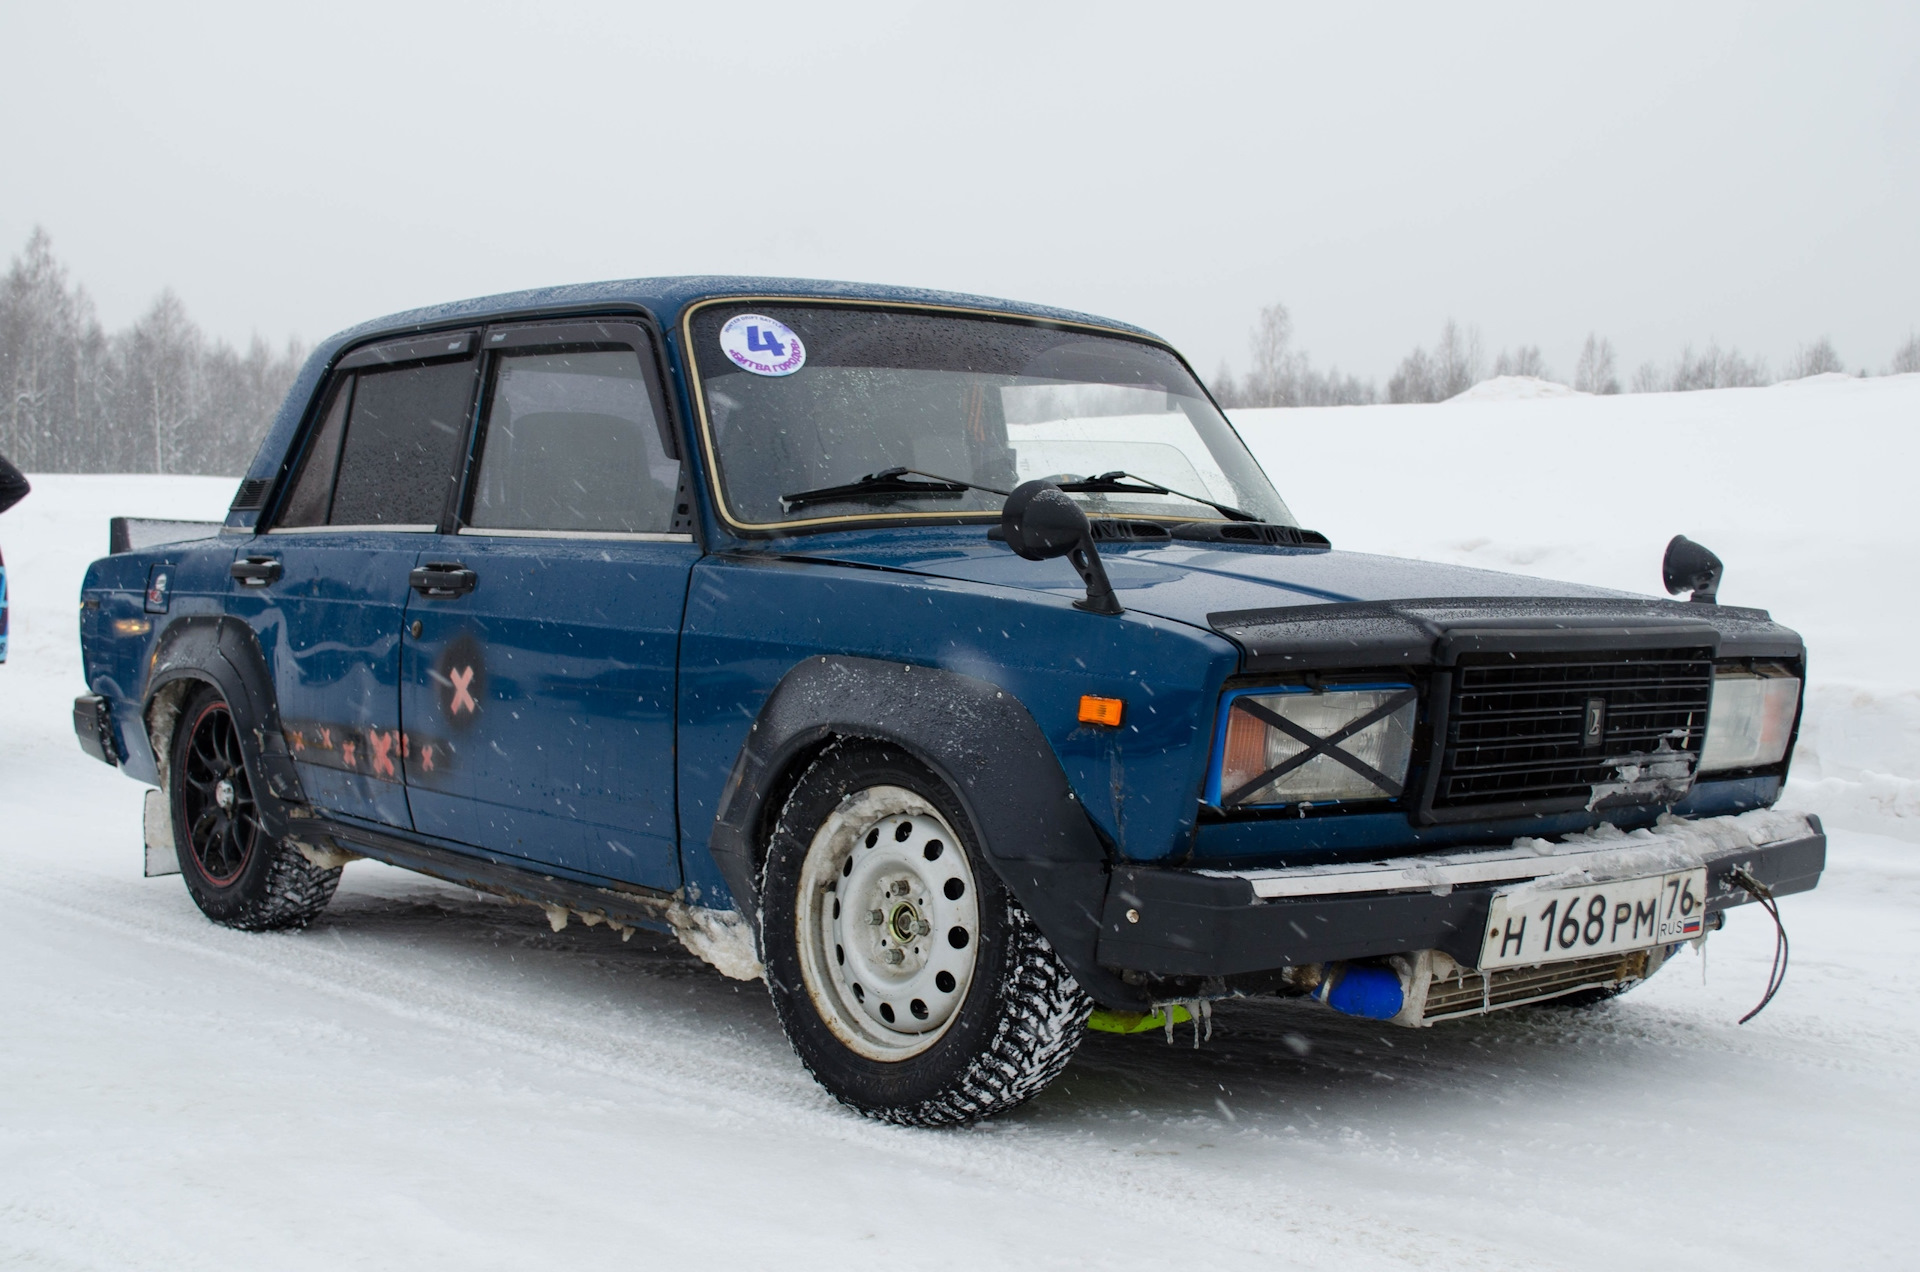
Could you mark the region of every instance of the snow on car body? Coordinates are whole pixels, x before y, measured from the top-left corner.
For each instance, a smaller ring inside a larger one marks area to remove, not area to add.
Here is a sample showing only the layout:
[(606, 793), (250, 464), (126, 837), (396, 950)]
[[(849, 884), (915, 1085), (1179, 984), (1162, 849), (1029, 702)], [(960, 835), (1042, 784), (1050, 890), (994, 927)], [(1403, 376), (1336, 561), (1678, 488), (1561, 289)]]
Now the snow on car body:
[[(1341, 552), (1301, 527), (1178, 355), (1147, 332), (1083, 315), (955, 295), (787, 280), (682, 278), (561, 288), (447, 305), (365, 324), (323, 343), (304, 368), (221, 527), (115, 522), (115, 551), (88, 571), (81, 622), (89, 694), (75, 702), (81, 744), (150, 784), (149, 856), (171, 855), (209, 916), (244, 928), (304, 924), (326, 903), (343, 862), (362, 855), (544, 905), (551, 918), (668, 928), (729, 975), (764, 975), (800, 1058), (835, 1095), (867, 1113), (909, 1123), (959, 1122), (1019, 1103), (1060, 1072), (1084, 1027), (1134, 1028), (1234, 993), (1311, 993), (1337, 1009), (1410, 1023), (1633, 985), (1753, 894), (1812, 888), (1825, 861), (1817, 822), (1768, 810), (1787, 773), (1804, 671), (1801, 639), (1756, 610), (1660, 600), (1483, 571)], [(1324, 480), (1303, 437), (1293, 483)]]

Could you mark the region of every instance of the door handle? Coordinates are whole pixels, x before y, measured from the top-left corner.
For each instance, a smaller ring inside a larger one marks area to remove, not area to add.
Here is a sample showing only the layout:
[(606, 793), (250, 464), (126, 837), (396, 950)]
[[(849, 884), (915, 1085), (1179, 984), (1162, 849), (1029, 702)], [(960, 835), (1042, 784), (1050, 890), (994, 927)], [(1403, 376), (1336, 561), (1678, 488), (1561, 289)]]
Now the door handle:
[(473, 591), (477, 583), (477, 574), (460, 563), (430, 562), (416, 567), (410, 572), (409, 581), (412, 588), (426, 597), (454, 597)]
[(230, 576), (243, 586), (262, 587), (276, 581), (282, 576), (283, 568), (278, 559), (264, 556), (252, 556), (236, 560), (230, 567)]

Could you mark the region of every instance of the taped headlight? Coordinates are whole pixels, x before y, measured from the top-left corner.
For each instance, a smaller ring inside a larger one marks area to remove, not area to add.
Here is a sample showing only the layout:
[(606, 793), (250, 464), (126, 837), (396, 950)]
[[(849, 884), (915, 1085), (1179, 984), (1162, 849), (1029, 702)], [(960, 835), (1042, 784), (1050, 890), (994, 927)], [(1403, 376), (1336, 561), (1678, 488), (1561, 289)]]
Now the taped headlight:
[(1397, 798), (1402, 793), (1412, 750), (1418, 695), (1410, 685), (1334, 687), (1321, 692), (1289, 687), (1234, 692), (1225, 699), (1208, 802), (1223, 808)]
[(1703, 773), (1769, 766), (1778, 763), (1786, 753), (1799, 702), (1802, 681), (1779, 667), (1750, 668), (1717, 669), (1705, 743), (1698, 769)]

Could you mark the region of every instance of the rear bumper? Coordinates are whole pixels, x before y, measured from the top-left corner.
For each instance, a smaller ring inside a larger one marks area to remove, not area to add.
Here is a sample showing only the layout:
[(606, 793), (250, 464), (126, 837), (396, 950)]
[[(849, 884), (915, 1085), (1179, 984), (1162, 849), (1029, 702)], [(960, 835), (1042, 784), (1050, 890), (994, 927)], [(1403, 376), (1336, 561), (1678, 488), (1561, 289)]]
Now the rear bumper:
[(78, 741), (86, 753), (110, 765), (118, 766), (121, 758), (113, 730), (111, 704), (107, 698), (98, 694), (87, 694), (75, 698), (73, 709), (73, 724)]
[(1597, 832), (1557, 844), (1523, 840), (1504, 848), (1340, 866), (1224, 871), (1123, 868), (1114, 871), (1102, 919), (1097, 959), (1106, 967), (1155, 975), (1223, 977), (1426, 950), (1442, 951), (1468, 969), (1476, 966), (1491, 898), (1500, 886), (1577, 871), (1593, 878), (1619, 878), (1693, 865), (1707, 868), (1709, 915), (1755, 899), (1731, 880), (1733, 868), (1742, 867), (1779, 896), (1815, 888), (1825, 865), (1826, 839), (1817, 817), (1801, 814), (1760, 812), (1699, 820), (1671, 819), (1652, 832), (1608, 836)]

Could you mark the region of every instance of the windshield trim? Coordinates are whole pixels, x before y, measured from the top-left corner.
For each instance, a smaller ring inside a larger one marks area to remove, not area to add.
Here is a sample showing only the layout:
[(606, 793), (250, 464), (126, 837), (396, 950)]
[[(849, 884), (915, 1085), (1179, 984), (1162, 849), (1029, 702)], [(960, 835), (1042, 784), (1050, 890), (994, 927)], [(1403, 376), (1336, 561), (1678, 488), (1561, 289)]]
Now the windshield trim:
[[(1031, 327), (1086, 332), (1158, 348), (1171, 355), (1190, 376), (1245, 448), (1245, 443), (1207, 387), (1180, 352), (1164, 341), (1132, 330), (1093, 323), (1051, 319), (982, 307), (791, 294), (741, 294), (708, 297), (690, 304), (681, 313), (679, 329), (707, 485), (717, 517), (728, 530), (747, 536), (760, 537), (833, 526), (914, 523), (966, 524), (999, 521), (999, 509), (904, 511), (842, 514), (767, 522), (747, 522), (736, 517), (726, 502), (692, 328), (694, 315), (711, 306), (763, 303), (957, 315), (1012, 322)], [(1211, 516), (1128, 512), (1127, 519), (1161, 521), (1172, 524), (1217, 519)]]

